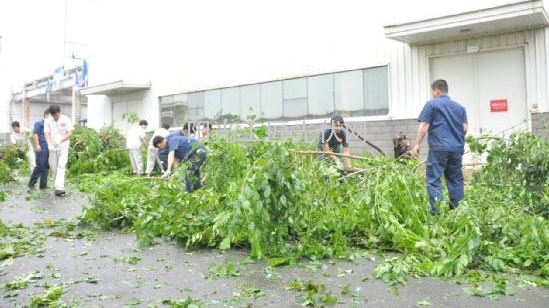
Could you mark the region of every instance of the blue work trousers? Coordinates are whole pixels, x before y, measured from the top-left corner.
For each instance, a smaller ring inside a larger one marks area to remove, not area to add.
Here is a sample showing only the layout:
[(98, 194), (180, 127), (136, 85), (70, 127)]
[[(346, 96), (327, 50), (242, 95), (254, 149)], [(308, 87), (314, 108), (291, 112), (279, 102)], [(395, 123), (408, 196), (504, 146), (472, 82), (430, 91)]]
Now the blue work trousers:
[(441, 178), (444, 174), (448, 190), (450, 209), (455, 209), (463, 198), (464, 194), (464, 181), (462, 167), (462, 162), (463, 152), (429, 151), (427, 163), (426, 175), (427, 187), (427, 191), (429, 195), (429, 202), (431, 207), (430, 211), (432, 215), (438, 214), (437, 203), (443, 200), (443, 197), (441, 183)]
[(201, 146), (198, 146), (188, 155), (187, 159), (190, 163), (190, 165), (185, 172), (184, 180), (185, 182), (187, 192), (191, 193), (196, 190), (202, 187), (201, 179), (200, 174), (200, 169), (202, 165), (206, 158), (207, 151), (205, 147)]
[(34, 188), (35, 185), (38, 179), (40, 179), (39, 187), (44, 190), (47, 186), (48, 175), (49, 165), (48, 158), (49, 160), (49, 151), (46, 145), (45, 147), (42, 147), (41, 151), (36, 153), (36, 165), (33, 170), (28, 184), (30, 188)]

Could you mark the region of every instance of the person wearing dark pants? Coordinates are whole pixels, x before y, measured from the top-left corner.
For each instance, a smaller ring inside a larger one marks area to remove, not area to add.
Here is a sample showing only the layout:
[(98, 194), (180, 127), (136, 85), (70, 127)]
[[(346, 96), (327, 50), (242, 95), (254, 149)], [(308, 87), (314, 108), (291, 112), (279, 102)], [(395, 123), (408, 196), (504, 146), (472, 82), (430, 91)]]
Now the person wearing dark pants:
[(205, 159), (206, 159), (207, 149), (194, 138), (186, 136), (175, 135), (165, 138), (161, 136), (156, 136), (153, 140), (153, 146), (158, 149), (162, 150), (169, 149), (168, 162), (166, 170), (161, 178), (166, 180), (170, 177), (176, 158), (183, 164), (186, 160), (191, 164), (184, 173), (184, 180), (187, 192), (190, 193), (202, 187), (201, 186), (200, 169)]
[(468, 130), (467, 114), (465, 108), (458, 103), (450, 99), (448, 95), (448, 83), (444, 80), (435, 80), (431, 86), (433, 100), (428, 101), (424, 107), (418, 119), (419, 125), (415, 146), (410, 153), (414, 156), (418, 156), (424, 137), (428, 134), (428, 141), (429, 149), (426, 172), (427, 191), (429, 195), (430, 212), (433, 216), (438, 214), (437, 204), (443, 200), (441, 178), (444, 174), (448, 190), (450, 209), (455, 209), (464, 196), (464, 181), (462, 169), (462, 158), (464, 150), (465, 136)]
[(28, 185), (30, 190), (34, 190), (37, 181), (40, 179), (39, 188), (42, 189), (47, 189), (47, 184), (49, 169), (49, 152), (47, 143), (45, 137), (44, 130), (44, 126), (45, 120), (51, 115), (48, 108), (44, 113), (44, 119), (36, 122), (34, 125), (32, 141), (34, 149), (36, 153), (36, 164), (32, 172)]
[(186, 188), (187, 192), (192, 192), (202, 187), (200, 172), (201, 167), (206, 158), (207, 150), (203, 145), (198, 145), (200, 146), (196, 146), (188, 156), (187, 160), (188, 160), (190, 164), (189, 168), (185, 172), (185, 180)]

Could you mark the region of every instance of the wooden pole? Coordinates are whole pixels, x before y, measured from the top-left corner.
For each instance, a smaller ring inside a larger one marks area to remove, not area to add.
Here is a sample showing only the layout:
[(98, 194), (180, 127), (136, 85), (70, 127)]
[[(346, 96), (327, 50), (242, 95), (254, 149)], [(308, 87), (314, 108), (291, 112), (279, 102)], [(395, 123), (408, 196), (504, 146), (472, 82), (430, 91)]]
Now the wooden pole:
[(29, 128), (30, 126), (30, 105), (29, 101), (26, 96), (26, 92), (24, 88), (23, 91), (22, 110), (23, 115), (23, 119), (22, 123), (23, 127)]

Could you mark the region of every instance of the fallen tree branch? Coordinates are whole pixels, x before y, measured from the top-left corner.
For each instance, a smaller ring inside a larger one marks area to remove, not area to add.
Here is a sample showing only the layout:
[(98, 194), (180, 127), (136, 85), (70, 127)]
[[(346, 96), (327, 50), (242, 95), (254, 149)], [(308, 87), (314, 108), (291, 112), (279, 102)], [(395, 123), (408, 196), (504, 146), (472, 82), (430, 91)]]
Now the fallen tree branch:
[(331, 155), (348, 158), (352, 159), (363, 160), (371, 160), (371, 159), (366, 157), (354, 156), (337, 153), (330, 153), (319, 151), (303, 151), (291, 150), (295, 153), (300, 154), (319, 155)]

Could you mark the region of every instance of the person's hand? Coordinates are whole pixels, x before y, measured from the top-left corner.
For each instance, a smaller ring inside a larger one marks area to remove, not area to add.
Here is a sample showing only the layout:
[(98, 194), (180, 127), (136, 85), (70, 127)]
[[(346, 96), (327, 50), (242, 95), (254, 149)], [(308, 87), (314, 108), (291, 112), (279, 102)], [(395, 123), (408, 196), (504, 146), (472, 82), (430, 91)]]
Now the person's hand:
[(409, 150), (411, 151), (409, 152), (412, 157), (416, 157), (419, 156), (420, 150), (420, 148), (417, 144), (413, 149)]
[(41, 149), (40, 145), (37, 145), (35, 148), (35, 152), (39, 153), (39, 151), (40, 153), (42, 149)]
[(171, 172), (169, 170), (165, 172), (164, 173), (161, 177), (162, 180), (168, 180), (170, 177)]

